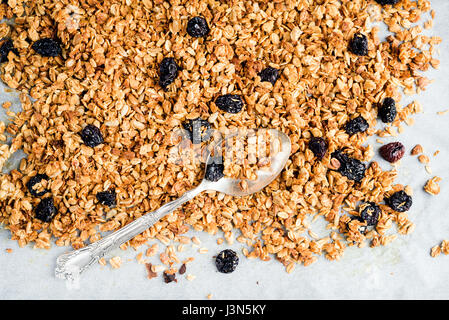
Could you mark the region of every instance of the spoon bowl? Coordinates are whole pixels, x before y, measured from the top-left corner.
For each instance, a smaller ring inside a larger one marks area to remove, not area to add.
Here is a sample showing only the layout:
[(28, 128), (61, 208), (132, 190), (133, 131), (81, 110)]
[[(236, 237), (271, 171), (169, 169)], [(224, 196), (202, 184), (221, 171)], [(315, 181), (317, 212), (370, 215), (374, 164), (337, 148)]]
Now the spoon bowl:
[[(247, 188), (243, 189), (240, 186), (242, 179), (236, 179), (224, 177), (215, 182), (206, 180), (205, 177), (200, 185), (203, 185), (204, 190), (218, 191), (233, 196), (246, 196), (260, 191), (274, 180), (278, 176), (285, 166), (290, 155), (291, 151), (291, 143), (289, 137), (284, 133), (275, 129), (268, 129), (267, 132), (272, 136), (280, 140), (280, 150), (270, 157), (271, 164), (267, 171), (265, 168), (264, 170), (260, 169), (256, 171), (257, 176), (257, 180), (246, 180), (247, 184)], [(214, 157), (209, 153), (206, 163), (206, 166), (214, 161)], [(233, 136), (227, 137), (232, 138)]]

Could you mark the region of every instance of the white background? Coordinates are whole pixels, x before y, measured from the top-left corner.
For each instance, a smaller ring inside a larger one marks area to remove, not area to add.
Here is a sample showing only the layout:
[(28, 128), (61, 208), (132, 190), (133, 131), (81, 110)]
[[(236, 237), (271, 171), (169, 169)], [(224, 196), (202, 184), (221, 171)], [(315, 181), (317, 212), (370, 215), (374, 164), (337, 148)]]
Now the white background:
[[(64, 281), (54, 278), (55, 258), (69, 248), (53, 247), (49, 250), (34, 250), (31, 245), (25, 248), (19, 248), (15, 241), (10, 240), (10, 232), (0, 227), (0, 299), (206, 299), (207, 294), (212, 294), (214, 299), (419, 299), (449, 299), (449, 256), (430, 257), (430, 248), (449, 238), (449, 159), (449, 113), (440, 117), (435, 113), (449, 108), (449, 0), (431, 0), (432, 6), (436, 13), (434, 28), (428, 33), (443, 37), (443, 42), (440, 46), (441, 55), (435, 57), (441, 60), (440, 68), (425, 74), (436, 81), (417, 97), (406, 98), (403, 103), (417, 99), (423, 105), (424, 113), (415, 116), (416, 123), (396, 139), (383, 139), (387, 142), (400, 139), (408, 150), (402, 161), (397, 182), (411, 185), (414, 190), (413, 205), (409, 213), (410, 219), (417, 224), (414, 233), (408, 236), (401, 236), (394, 242), (386, 247), (370, 248), (348, 248), (339, 262), (330, 262), (322, 257), (314, 264), (308, 267), (297, 266), (292, 274), (287, 274), (283, 266), (277, 261), (263, 262), (259, 260), (247, 260), (241, 253), (242, 246), (237, 242), (232, 247), (225, 244), (218, 246), (215, 241), (217, 237), (203, 233), (189, 232), (191, 236), (195, 235), (203, 241), (201, 246), (210, 249), (208, 254), (200, 254), (193, 247), (178, 257), (195, 256), (195, 261), (189, 265), (184, 276), (177, 275), (178, 283), (165, 284), (160, 276), (148, 281), (144, 265), (136, 263), (135, 256), (146, 249), (146, 244), (137, 252), (132, 249), (125, 251), (118, 249), (111, 254), (121, 256), (124, 262), (120, 269), (96, 265), (85, 273), (80, 280), (79, 289), (68, 289)], [(217, 273), (212, 256), (228, 246), (240, 253), (240, 264), (233, 274)], [(423, 164), (409, 154), (410, 149), (419, 142), (431, 159), (432, 176), (425, 172)], [(423, 184), (435, 174), (443, 178), (440, 195), (433, 197), (422, 190)], [(20, 106), (12, 93), (4, 93), (1, 88), (0, 101), (13, 101), (15, 110)], [(190, 282), (184, 278), (189, 273), (196, 275), (196, 279)], [(155, 264), (161, 264), (156, 256), (149, 261)], [(436, 157), (431, 156), (437, 149), (441, 153)], [(5, 253), (7, 248), (13, 249), (13, 253)], [(389, 168), (381, 159), (382, 167)], [(426, 14), (421, 21), (429, 19)], [(374, 143), (376, 151), (379, 145)]]

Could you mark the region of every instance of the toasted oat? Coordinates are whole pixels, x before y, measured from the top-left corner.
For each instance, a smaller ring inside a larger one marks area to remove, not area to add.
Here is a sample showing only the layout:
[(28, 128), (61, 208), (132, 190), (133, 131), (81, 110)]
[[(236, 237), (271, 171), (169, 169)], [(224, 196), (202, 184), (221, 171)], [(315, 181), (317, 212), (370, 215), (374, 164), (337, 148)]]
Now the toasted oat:
[(427, 181), (424, 187), (424, 190), (428, 193), (432, 195), (436, 195), (440, 193), (440, 187), (438, 183), (443, 179), (437, 176), (432, 178)]
[(441, 254), (441, 250), (440, 246), (437, 245), (437, 246), (432, 247), (430, 255), (432, 256), (430, 257), (436, 257), (440, 255)]
[(186, 277), (187, 280), (189, 281), (193, 281), (196, 277), (196, 276), (192, 274), (188, 274)]
[(14, 249), (8, 248), (4, 250), (8, 253), (12, 253), (14, 251), (12, 250)]
[(422, 153), (423, 151), (423, 147), (419, 144), (417, 144), (411, 151), (411, 155), (417, 155)]
[(422, 155), (419, 156), (418, 159), (421, 163), (426, 164), (430, 162), (430, 160), (428, 156), (422, 154)]
[(118, 256), (114, 256), (116, 257), (112, 257), (109, 261), (109, 262), (112, 267), (112, 268), (117, 269), (121, 267), (122, 263), (122, 261), (120, 257)]

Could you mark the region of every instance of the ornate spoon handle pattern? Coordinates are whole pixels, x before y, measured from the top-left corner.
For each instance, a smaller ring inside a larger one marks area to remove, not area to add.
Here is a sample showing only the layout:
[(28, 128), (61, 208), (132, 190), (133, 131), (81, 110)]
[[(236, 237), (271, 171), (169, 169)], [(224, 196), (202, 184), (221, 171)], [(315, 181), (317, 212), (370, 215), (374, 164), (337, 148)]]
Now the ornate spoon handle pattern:
[(164, 205), (155, 211), (148, 213), (96, 242), (78, 250), (63, 254), (57, 258), (55, 273), (56, 277), (69, 280), (74, 280), (91, 265), (95, 263), (113, 249), (130, 240), (150, 227), (166, 215), (172, 212), (184, 203), (192, 199), (205, 189), (201, 185), (196, 188), (185, 193), (179, 198)]

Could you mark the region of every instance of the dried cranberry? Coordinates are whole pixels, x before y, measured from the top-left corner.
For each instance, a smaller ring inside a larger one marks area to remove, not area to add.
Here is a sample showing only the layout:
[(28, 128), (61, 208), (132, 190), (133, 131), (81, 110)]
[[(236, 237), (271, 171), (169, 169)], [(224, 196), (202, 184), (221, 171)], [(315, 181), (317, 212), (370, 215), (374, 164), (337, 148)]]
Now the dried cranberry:
[(367, 121), (361, 116), (360, 116), (351, 120), (347, 123), (345, 127), (345, 130), (349, 135), (353, 135), (360, 132), (365, 132), (369, 127), (369, 125)]
[(368, 202), (363, 204), (360, 206), (361, 213), (360, 211), (360, 217), (364, 220), (362, 221), (366, 221), (367, 225), (370, 226), (376, 225), (381, 213), (381, 211), (380, 207), (376, 204), (372, 202)]
[(82, 131), (80, 135), (84, 143), (85, 144), (90, 147), (95, 147), (99, 145), (104, 143), (104, 141), (103, 137), (99, 128), (91, 124), (88, 124)]
[(395, 100), (389, 97), (388, 97), (386, 98), (385, 98), (382, 104), (378, 109), (378, 115), (384, 124), (385, 123), (390, 123), (394, 121), (396, 117), (397, 113), (396, 105), (395, 104)]
[(62, 51), (61, 47), (59, 42), (53, 39), (49, 38), (45, 38), (43, 39), (37, 40), (37, 41), (33, 43), (32, 48), (34, 51), (42, 56), (47, 57), (55, 57), (61, 55)]
[(43, 180), (47, 180), (50, 178), (45, 174), (37, 174), (31, 178), (30, 179), (27, 183), (26, 185), (29, 191), (33, 196), (40, 197), (50, 191), (47, 189), (44, 190), (40, 192), (34, 189), (34, 186), (39, 183)]
[(198, 144), (202, 142), (206, 141), (210, 138), (211, 134), (211, 130), (209, 122), (200, 118), (195, 118), (197, 119), (189, 120), (183, 124), (183, 128), (188, 132), (189, 139), (191, 140), (193, 144)]
[(365, 177), (366, 165), (359, 160), (352, 158), (345, 154), (340, 150), (336, 150), (338, 151), (333, 152), (331, 156), (339, 161), (340, 167), (336, 170), (340, 173), (345, 176), (349, 179), (354, 181), (359, 182)]
[(368, 53), (368, 41), (366, 36), (360, 33), (356, 33), (351, 41), (350, 40), (349, 47), (350, 51), (355, 54), (359, 56), (366, 56)]
[(97, 200), (102, 204), (111, 207), (116, 205), (116, 194), (115, 190), (110, 190), (106, 191), (98, 192), (96, 195)]
[(217, 256), (215, 262), (218, 271), (222, 273), (229, 273), (233, 272), (236, 268), (239, 262), (239, 259), (235, 251), (234, 251), (230, 249), (228, 249), (221, 251)]
[(374, 0), (381, 5), (394, 5), (398, 3), (400, 1), (398, 0)]
[(312, 151), (317, 158), (318, 159), (322, 159), (326, 153), (328, 148), (328, 144), (327, 143), (323, 138), (319, 137), (312, 137), (309, 142), (308, 146), (311, 151)]
[(215, 182), (222, 178), (224, 175), (224, 164), (222, 163), (218, 163), (217, 159), (216, 162), (212, 162), (206, 165), (205, 179), (210, 181)]
[(6, 39), (2, 44), (0, 47), (0, 63), (7, 62), (8, 60), (8, 56), (9, 52), (13, 52), (16, 55), (18, 55), (18, 50), (14, 48), (13, 43), (11, 39)]
[(403, 144), (399, 142), (393, 142), (382, 146), (379, 150), (380, 154), (382, 158), (391, 163), (395, 162), (401, 159), (403, 156), (405, 152), (405, 148)]
[(200, 15), (189, 20), (187, 26), (187, 32), (190, 36), (195, 37), (205, 37), (210, 31), (210, 29), (205, 18), (201, 17)]
[(262, 82), (265, 82), (263, 81), (270, 82), (273, 86), (279, 77), (279, 70), (271, 67), (268, 67), (264, 69), (258, 74), (261, 79)]
[(244, 104), (242, 99), (240, 95), (232, 94), (225, 94), (227, 95), (222, 95), (217, 98), (215, 102), (217, 106), (217, 107), (226, 112), (233, 113), (237, 113), (241, 111), (243, 107)]
[(412, 199), (406, 192), (402, 190), (397, 192), (396, 192), (386, 199), (385, 200), (386, 203), (389, 207), (398, 212), (404, 212), (409, 210), (412, 204)]
[(164, 58), (161, 62), (159, 68), (160, 69), (159, 76), (160, 74), (159, 84), (162, 88), (166, 89), (167, 86), (173, 82), (174, 82), (175, 78), (178, 76), (179, 68), (174, 59), (175, 58)]
[(176, 275), (174, 274), (169, 274), (166, 272), (164, 272), (163, 275), (165, 283), (169, 283), (174, 281), (177, 282)]
[(45, 198), (41, 200), (39, 204), (34, 209), (36, 218), (44, 222), (50, 222), (53, 218), (56, 215), (57, 211), (54, 205), (54, 201), (52, 197), (48, 197), (50, 198)]

